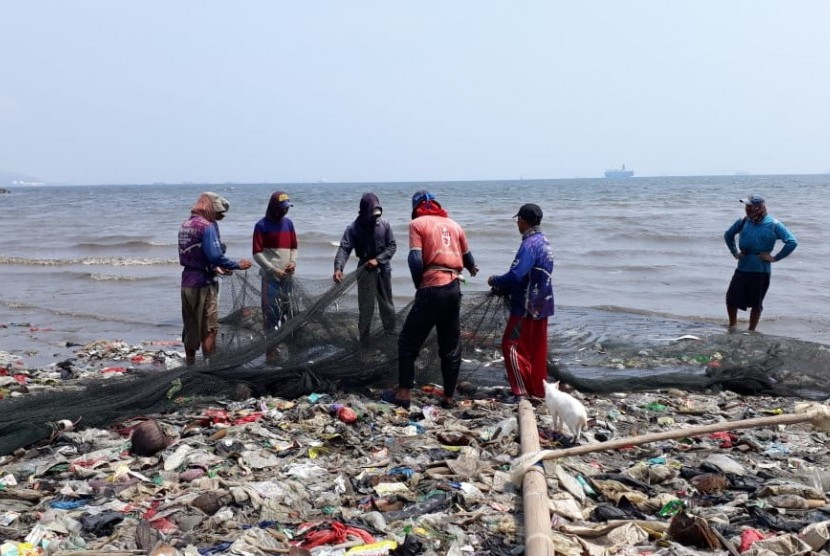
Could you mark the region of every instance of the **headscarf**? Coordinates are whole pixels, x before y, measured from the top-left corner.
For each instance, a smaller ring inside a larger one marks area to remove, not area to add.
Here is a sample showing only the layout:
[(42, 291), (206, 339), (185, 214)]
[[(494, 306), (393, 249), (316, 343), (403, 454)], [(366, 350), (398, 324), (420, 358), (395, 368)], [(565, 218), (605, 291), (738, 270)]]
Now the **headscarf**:
[(761, 204), (746, 205), (746, 213), (748, 219), (757, 224), (761, 222), (767, 215), (767, 211), (766, 207), (764, 203), (759, 203)]
[(216, 208), (217, 194), (209, 192), (205, 192), (200, 195), (196, 202), (191, 208), (191, 214), (195, 214), (201, 216), (210, 222), (215, 222), (217, 212)]
[(290, 202), (289, 195), (283, 191), (276, 191), (271, 194), (266, 212), (266, 218), (273, 221), (278, 221), (284, 217), (288, 210), (288, 209), (294, 205)]
[(443, 209), (436, 199), (434, 195), (425, 190), (420, 190), (415, 193), (412, 198), (412, 219), (427, 215), (432, 215), (444, 217), (448, 217), (447, 211)]

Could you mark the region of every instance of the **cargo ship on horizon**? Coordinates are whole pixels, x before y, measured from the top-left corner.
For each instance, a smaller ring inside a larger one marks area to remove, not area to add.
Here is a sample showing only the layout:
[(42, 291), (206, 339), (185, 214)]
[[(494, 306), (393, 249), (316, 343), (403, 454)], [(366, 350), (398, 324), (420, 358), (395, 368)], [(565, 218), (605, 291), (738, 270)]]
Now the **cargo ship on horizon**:
[(626, 169), (625, 165), (623, 164), (620, 169), (615, 169), (605, 170), (604, 174), (606, 178), (631, 178), (635, 173), (631, 170)]

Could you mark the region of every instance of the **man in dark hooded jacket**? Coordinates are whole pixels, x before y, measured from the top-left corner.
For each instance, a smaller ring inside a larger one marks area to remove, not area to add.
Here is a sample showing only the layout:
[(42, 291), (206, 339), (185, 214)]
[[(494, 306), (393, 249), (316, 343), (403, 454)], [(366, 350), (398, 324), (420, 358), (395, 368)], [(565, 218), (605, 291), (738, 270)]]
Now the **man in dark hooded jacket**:
[(396, 242), (389, 222), (382, 217), (382, 208), (375, 193), (366, 192), (360, 200), (358, 217), (345, 228), (334, 262), (333, 280), (338, 283), (342, 281), (344, 267), (353, 249), (358, 258), (358, 266), (362, 266), (364, 271), (358, 280), (358, 298), (359, 312), (358, 327), (361, 344), (367, 345), (371, 332), (371, 327), (376, 301), (381, 321), (385, 330), (391, 333), (395, 328), (395, 312), (392, 298), (390, 261), (396, 251)]

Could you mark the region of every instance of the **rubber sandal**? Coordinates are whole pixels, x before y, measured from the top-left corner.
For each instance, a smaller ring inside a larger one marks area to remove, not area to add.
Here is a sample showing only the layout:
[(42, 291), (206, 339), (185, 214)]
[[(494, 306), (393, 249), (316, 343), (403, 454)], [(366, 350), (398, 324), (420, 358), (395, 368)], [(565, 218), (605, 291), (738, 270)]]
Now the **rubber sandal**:
[(405, 409), (409, 409), (410, 407), (411, 401), (397, 398), (394, 390), (389, 389), (381, 391), (380, 397), (382, 401), (401, 407)]

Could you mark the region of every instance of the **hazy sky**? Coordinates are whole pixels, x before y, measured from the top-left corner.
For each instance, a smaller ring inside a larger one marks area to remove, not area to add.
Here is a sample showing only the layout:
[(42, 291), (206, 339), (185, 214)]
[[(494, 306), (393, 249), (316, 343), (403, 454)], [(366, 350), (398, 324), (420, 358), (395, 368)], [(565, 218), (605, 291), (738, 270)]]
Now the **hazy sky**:
[(594, 177), (624, 163), (641, 175), (830, 172), (830, 0), (692, 0), (513, 1), (421, 0), (415, 1), (147, 0), (0, 0), (0, 170), (63, 183), (371, 181)]

